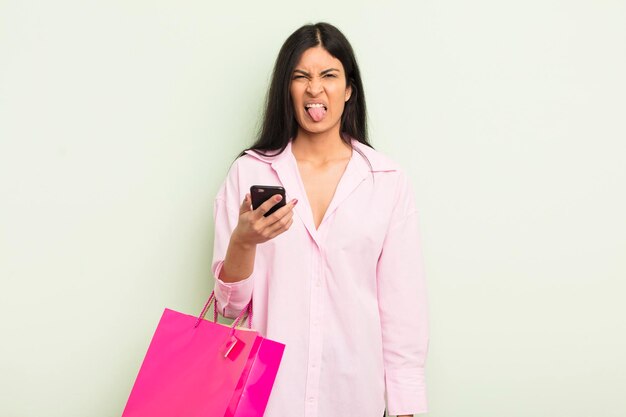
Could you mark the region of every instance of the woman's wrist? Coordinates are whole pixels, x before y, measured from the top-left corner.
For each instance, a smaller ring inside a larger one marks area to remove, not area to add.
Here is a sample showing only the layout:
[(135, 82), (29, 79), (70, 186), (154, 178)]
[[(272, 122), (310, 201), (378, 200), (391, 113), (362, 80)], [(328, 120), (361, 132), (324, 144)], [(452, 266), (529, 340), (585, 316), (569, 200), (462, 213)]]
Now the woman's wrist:
[(241, 238), (237, 232), (236, 229), (231, 236), (231, 245), (235, 246), (237, 249), (245, 251), (250, 251), (256, 248), (256, 244), (252, 242), (248, 242)]
[(218, 278), (224, 282), (229, 283), (238, 282), (245, 279), (253, 273), (256, 250), (256, 244), (242, 241), (237, 233), (233, 231), (229, 244), (222, 268)]

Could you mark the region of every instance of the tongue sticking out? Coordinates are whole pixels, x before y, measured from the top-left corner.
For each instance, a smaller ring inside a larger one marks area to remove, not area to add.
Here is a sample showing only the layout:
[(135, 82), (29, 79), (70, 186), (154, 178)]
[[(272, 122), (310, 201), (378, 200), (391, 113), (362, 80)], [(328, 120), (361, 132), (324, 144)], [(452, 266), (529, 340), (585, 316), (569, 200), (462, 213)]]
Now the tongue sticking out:
[(323, 107), (311, 107), (307, 109), (307, 110), (312, 119), (316, 122), (320, 122), (326, 113), (326, 109)]

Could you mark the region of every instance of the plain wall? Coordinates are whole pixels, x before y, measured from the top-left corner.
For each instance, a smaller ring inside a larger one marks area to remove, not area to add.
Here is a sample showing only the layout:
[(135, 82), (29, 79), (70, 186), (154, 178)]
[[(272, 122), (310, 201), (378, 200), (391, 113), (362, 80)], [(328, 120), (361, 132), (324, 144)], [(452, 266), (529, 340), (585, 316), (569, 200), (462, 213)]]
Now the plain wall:
[(431, 417), (623, 417), (626, 413), (626, 310), (624, 306), (626, 263), (626, 1), (386, 1), (249, 2), (171, 1), (0, 1), (0, 417), (107, 417), (120, 415), (163, 307), (196, 314), (212, 288), (211, 270), (213, 198), (233, 158), (254, 139), (273, 62), (284, 39), (301, 24), (326, 20), (338, 26), (352, 42), (363, 72), (374, 146), (398, 161), (409, 171), (418, 197), (430, 301), (431, 339), (427, 370)]

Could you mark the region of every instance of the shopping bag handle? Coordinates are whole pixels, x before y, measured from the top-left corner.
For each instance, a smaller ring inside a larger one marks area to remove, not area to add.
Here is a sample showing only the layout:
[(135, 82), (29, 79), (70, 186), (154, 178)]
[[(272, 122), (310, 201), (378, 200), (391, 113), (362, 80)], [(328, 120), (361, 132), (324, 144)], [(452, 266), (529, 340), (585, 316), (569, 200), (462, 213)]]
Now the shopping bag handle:
[(212, 292), (208, 300), (205, 304), (202, 310), (194, 327), (197, 327), (201, 320), (205, 318), (206, 313), (208, 310), (212, 302), (216, 302), (213, 305), (213, 322), (217, 322), (217, 305), (214, 292)]
[[(231, 326), (233, 332), (235, 328), (247, 318), (248, 329), (252, 329), (253, 310), (252, 309), (252, 298), (247, 306), (243, 309), (234, 321)], [(194, 327), (194, 328), (198, 326), (200, 322), (204, 319), (207, 312), (211, 304), (213, 304), (213, 322), (217, 322), (217, 318), (218, 314), (217, 309), (217, 302), (214, 291), (213, 291), (210, 296), (198, 318)]]

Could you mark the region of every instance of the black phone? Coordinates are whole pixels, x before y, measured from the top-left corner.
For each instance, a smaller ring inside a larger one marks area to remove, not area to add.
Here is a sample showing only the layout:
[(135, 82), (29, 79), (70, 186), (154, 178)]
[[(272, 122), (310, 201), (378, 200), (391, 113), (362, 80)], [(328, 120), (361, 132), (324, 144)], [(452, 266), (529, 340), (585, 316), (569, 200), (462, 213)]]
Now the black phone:
[(280, 208), (286, 205), (286, 198), (285, 189), (280, 186), (274, 186), (254, 185), (250, 187), (250, 191), (253, 209), (256, 209), (262, 204), (274, 195), (278, 194), (282, 196), (282, 200), (275, 204), (264, 216), (266, 217), (270, 215)]

